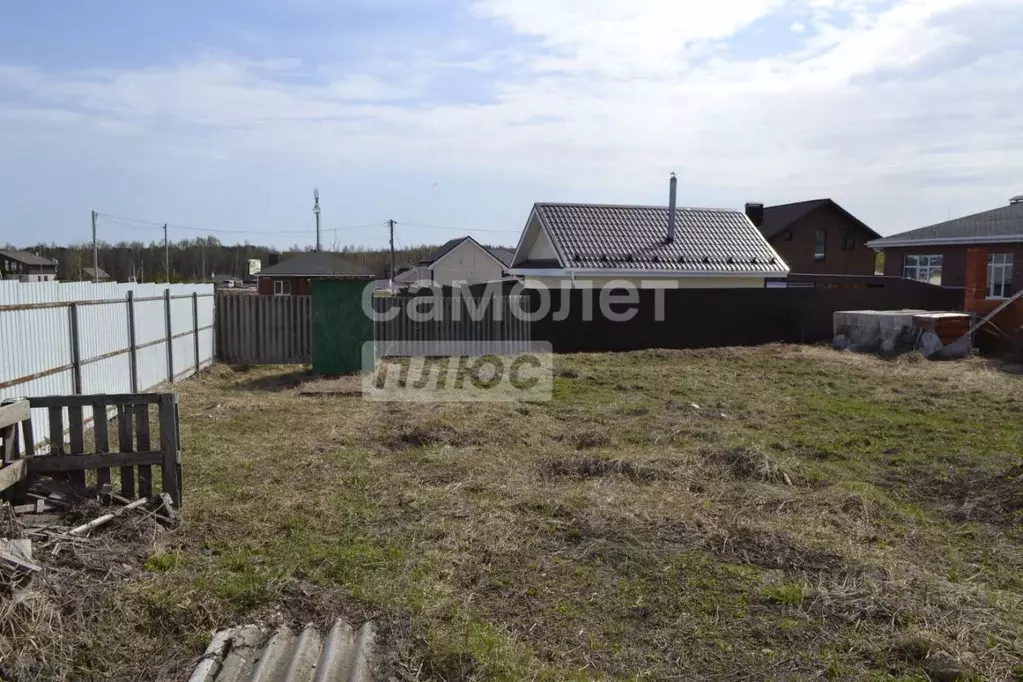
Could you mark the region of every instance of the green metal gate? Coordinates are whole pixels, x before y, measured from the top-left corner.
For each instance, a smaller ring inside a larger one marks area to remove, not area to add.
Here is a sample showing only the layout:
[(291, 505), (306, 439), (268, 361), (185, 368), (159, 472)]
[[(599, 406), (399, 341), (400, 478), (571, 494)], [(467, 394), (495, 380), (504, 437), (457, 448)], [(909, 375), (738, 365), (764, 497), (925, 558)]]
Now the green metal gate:
[(326, 375), (338, 375), (358, 373), (362, 370), (362, 355), (364, 343), (373, 342), (373, 321), (362, 308), (362, 296), (366, 286), (373, 286), (368, 280), (350, 279), (315, 279), (311, 281), (312, 301), (312, 356), (314, 372)]

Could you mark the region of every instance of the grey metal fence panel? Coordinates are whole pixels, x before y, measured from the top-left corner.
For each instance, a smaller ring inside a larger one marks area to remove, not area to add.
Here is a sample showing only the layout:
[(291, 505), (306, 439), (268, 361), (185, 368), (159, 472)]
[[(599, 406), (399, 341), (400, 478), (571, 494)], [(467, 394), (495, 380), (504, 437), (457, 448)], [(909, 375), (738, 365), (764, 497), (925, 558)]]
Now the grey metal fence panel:
[(235, 364), (303, 364), (311, 361), (311, 296), (268, 296), (232, 293), (220, 293), (217, 298), (217, 356), (220, 361)]

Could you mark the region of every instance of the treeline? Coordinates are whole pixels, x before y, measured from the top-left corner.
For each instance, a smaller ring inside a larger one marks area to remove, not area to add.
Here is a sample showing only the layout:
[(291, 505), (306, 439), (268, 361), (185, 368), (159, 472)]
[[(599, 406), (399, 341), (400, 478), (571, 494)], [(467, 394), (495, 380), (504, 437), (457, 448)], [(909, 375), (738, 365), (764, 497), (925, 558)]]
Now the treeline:
[[(170, 282), (197, 282), (228, 278), (242, 279), (248, 275), (248, 260), (257, 258), (264, 268), (268, 266), (270, 254), (280, 254), (281, 261), (296, 253), (312, 249), (295, 245), (284, 251), (269, 246), (253, 244), (225, 245), (213, 237), (180, 240), (169, 244)], [(164, 243), (122, 242), (114, 244), (100, 242), (98, 250), (99, 267), (115, 281), (166, 282)], [(67, 246), (38, 244), (27, 247), (8, 246), (58, 260), (58, 280), (69, 281), (84, 279), (81, 269), (93, 266), (92, 244), (79, 244)], [(334, 252), (383, 278), (388, 275), (390, 267), (390, 251), (345, 245)], [(395, 251), (395, 262), (398, 269), (408, 268), (426, 257), (438, 247), (431, 245), (420, 245)]]

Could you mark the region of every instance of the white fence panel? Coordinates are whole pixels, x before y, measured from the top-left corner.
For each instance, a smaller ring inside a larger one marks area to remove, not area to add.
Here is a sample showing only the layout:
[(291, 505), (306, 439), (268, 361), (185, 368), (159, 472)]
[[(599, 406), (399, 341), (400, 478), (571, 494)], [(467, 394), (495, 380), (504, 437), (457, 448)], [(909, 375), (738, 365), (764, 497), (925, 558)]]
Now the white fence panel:
[[(149, 390), (160, 384), (189, 376), (213, 362), (214, 289), (212, 285), (107, 284), (0, 281), (0, 399), (52, 395), (129, 393)], [(44, 410), (32, 410), (36, 440), (45, 441), (49, 435), (48, 416)], [(91, 409), (85, 408), (85, 419), (91, 419)], [(173, 354), (168, 358), (168, 343)]]

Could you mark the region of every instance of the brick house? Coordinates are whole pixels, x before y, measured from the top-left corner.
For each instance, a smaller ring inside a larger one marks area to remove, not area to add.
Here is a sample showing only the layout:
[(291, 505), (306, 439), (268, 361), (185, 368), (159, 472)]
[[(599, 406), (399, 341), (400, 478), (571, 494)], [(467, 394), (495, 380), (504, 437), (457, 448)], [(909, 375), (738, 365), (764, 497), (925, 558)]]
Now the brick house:
[(871, 241), (869, 246), (885, 253), (885, 275), (909, 278), (947, 287), (967, 288), (967, 251), (974, 247), (982, 247), (988, 251), (987, 285), (988, 299), (1004, 299), (1023, 288), (1023, 269), (1015, 265), (1023, 261), (1023, 195), (1012, 199), (1006, 206)]
[(832, 200), (828, 198), (766, 207), (761, 204), (751, 203), (746, 205), (746, 214), (788, 265), (792, 273), (818, 274), (873, 275), (875, 271), (875, 252), (866, 245), (868, 241), (880, 238), (880, 235)]
[(23, 251), (6, 249), (8, 250), (0, 250), (0, 279), (23, 279), (29, 281), (56, 281), (58, 264), (56, 260)]
[(258, 294), (285, 296), (310, 294), (309, 280), (320, 278), (328, 278), (374, 279), (373, 275), (359, 266), (328, 252), (305, 252), (275, 263), (272, 255), (270, 265), (256, 274)]
[[(992, 280), (991, 249), (983, 247), (974, 247), (966, 250), (966, 267), (964, 311), (983, 317), (1002, 309), (991, 320), (992, 324), (981, 328), (977, 333), (984, 336), (978, 338), (978, 343), (981, 347), (1012, 348), (1018, 351), (1023, 351), (1023, 296), (1013, 301), (1005, 298), (991, 296)], [(1023, 286), (1014, 290), (1017, 294), (1023, 292)]]

